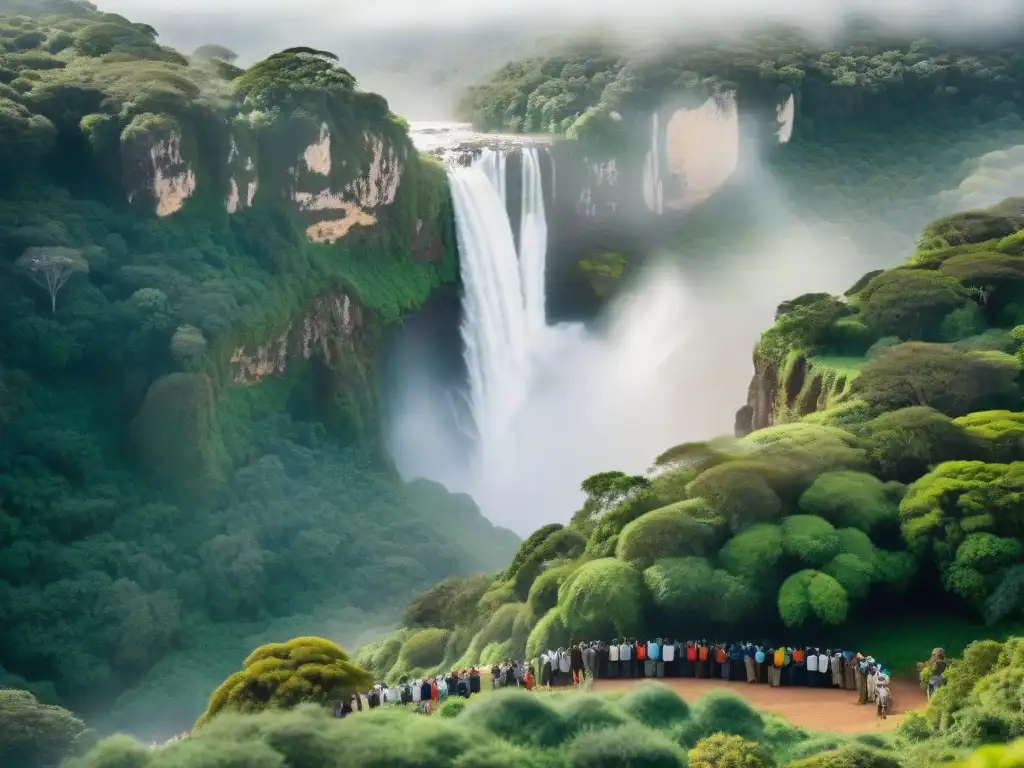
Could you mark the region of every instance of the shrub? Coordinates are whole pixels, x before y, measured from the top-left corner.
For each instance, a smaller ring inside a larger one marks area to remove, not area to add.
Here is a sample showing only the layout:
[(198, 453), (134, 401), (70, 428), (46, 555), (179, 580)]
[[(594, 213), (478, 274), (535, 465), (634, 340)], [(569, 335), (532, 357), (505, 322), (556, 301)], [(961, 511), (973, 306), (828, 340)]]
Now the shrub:
[(176, 362), (189, 370), (193, 370), (202, 359), (207, 349), (207, 342), (202, 332), (193, 326), (189, 325), (182, 325), (176, 330), (171, 339), (170, 346), (172, 355)]
[(721, 691), (707, 694), (696, 702), (691, 711), (691, 718), (679, 731), (679, 742), (688, 748), (693, 748), (701, 739), (720, 733), (735, 735), (751, 741), (760, 741), (763, 737), (763, 719), (744, 699), (730, 692)]
[(557, 605), (559, 588), (562, 584), (578, 567), (578, 563), (568, 563), (545, 569), (537, 578), (531, 586), (527, 601), (530, 609), (534, 615), (542, 616)]
[(769, 524), (758, 524), (743, 531), (728, 541), (720, 552), (719, 559), (725, 569), (734, 574), (745, 578), (756, 583), (769, 579), (774, 576), (776, 567), (783, 554), (783, 534), (781, 525)]
[(994, 206), (990, 209), (965, 211), (949, 215), (934, 221), (925, 228), (921, 236), (921, 240), (941, 239), (948, 245), (974, 244), (1011, 235), (1019, 229), (1018, 219)]
[(800, 761), (790, 763), (786, 768), (901, 768), (899, 759), (892, 753), (854, 742), (850, 742), (842, 745), (833, 750), (824, 751)]
[(619, 726), (627, 722), (627, 718), (604, 698), (591, 694), (583, 694), (569, 697), (559, 708), (563, 718), (571, 734)]
[(857, 430), (865, 442), (871, 462), (883, 477), (909, 482), (918, 479), (934, 465), (948, 460), (979, 458), (985, 449), (975, 437), (964, 431), (959, 423), (931, 408), (923, 407), (911, 407), (884, 413)]
[(813, 617), (828, 625), (838, 625), (845, 621), (849, 606), (849, 599), (841, 584), (831, 576), (814, 570), (803, 570), (792, 575), (781, 585), (778, 596), (778, 607), (780, 616), (786, 625), (792, 627), (801, 625)]
[(69, 711), (57, 706), (42, 704), (28, 691), (0, 688), (0, 762), (6, 765), (30, 768), (47, 768), (60, 764), (86, 732), (85, 724)]
[(884, 272), (873, 279), (860, 293), (861, 317), (879, 336), (896, 336), (905, 340), (937, 341), (941, 339), (941, 327), (943, 319), (954, 310), (964, 306), (969, 301), (967, 290), (954, 278), (923, 270), (896, 269)]
[(927, 717), (921, 712), (912, 709), (906, 713), (896, 729), (896, 739), (903, 743), (918, 743), (931, 739), (935, 732)]
[(758, 522), (773, 521), (781, 511), (782, 505), (778, 496), (749, 462), (733, 461), (713, 467), (699, 475), (686, 489), (692, 497), (702, 497), (717, 515), (727, 522), (733, 532), (738, 532)]
[(973, 301), (964, 306), (956, 309), (946, 316), (942, 322), (940, 335), (942, 340), (948, 342), (957, 342), (971, 338), (983, 333), (986, 328), (985, 318), (980, 308)]
[(1022, 545), (1017, 539), (1002, 537), (989, 533), (972, 533), (967, 536), (956, 550), (955, 563), (960, 566), (974, 569), (984, 574), (991, 573), (1019, 562), (1022, 557)]
[(565, 619), (570, 635), (577, 638), (636, 635), (640, 628), (640, 616), (646, 601), (646, 589), (639, 573), (628, 565), (618, 560), (607, 558), (589, 562), (581, 566), (566, 585), (560, 598), (559, 607)]
[(675, 627), (686, 626), (693, 627), (705, 625), (709, 622), (736, 622), (745, 618), (756, 609), (759, 598), (757, 590), (746, 580), (722, 570), (713, 569), (709, 562), (701, 558), (672, 558), (659, 561), (644, 571), (643, 578), (655, 604)]
[(837, 526), (858, 528), (869, 533), (876, 525), (887, 522), (898, 523), (898, 507), (893, 503), (882, 481), (867, 473), (842, 471), (823, 474), (813, 484), (800, 498), (800, 508), (808, 514), (820, 517)]
[(856, 600), (863, 598), (867, 595), (875, 575), (875, 568), (872, 561), (865, 562), (853, 554), (840, 553), (823, 568), (824, 572), (832, 577), (840, 584), (851, 599)]
[(991, 450), (992, 458), (1001, 461), (1012, 461), (1024, 458), (1024, 412), (1000, 411), (979, 411), (956, 419), (952, 422), (970, 435), (985, 443)]
[(796, 515), (785, 518), (781, 523), (784, 553), (808, 566), (817, 567), (824, 565), (839, 553), (839, 539), (833, 526), (822, 518), (811, 515)]
[(467, 699), (455, 697), (457, 698), (450, 698), (441, 704), (437, 711), (438, 715), (443, 718), (454, 718), (460, 715), (467, 705)]
[(397, 664), (402, 671), (422, 670), (429, 669), (440, 664), (443, 657), (450, 631), (438, 628), (427, 628), (416, 631), (403, 644)]
[(562, 611), (556, 607), (544, 614), (532, 629), (528, 637), (526, 647), (526, 657), (535, 658), (544, 650), (557, 648), (566, 645), (571, 638)]
[(980, 408), (989, 408), (1019, 402), (1016, 379), (1021, 364), (1009, 355), (997, 353), (966, 353), (944, 345), (917, 343), (905, 343), (892, 348), (865, 366), (853, 384), (853, 391), (869, 403), (893, 410), (913, 406), (930, 406), (948, 415), (958, 416)]
[(566, 768), (621, 768), (626, 765), (635, 768), (686, 768), (686, 754), (667, 738), (636, 725), (624, 725), (616, 728), (581, 734), (566, 746)]
[(618, 538), (616, 556), (640, 569), (645, 568), (657, 560), (668, 557), (685, 556), (705, 556), (713, 548), (716, 535), (715, 528), (697, 518), (691, 511), (695, 509), (706, 518), (710, 517), (706, 510), (707, 504), (702, 500), (689, 500), (647, 513), (624, 527)]
[(481, 728), (509, 742), (524, 746), (555, 747), (566, 738), (567, 726), (560, 712), (546, 703), (544, 698), (523, 690), (508, 688), (492, 695), (473, 698), (459, 716), (459, 720)]
[(890, 348), (898, 345), (904, 342), (899, 337), (893, 336), (886, 336), (873, 343), (864, 355), (867, 360), (874, 360)]
[(689, 752), (689, 768), (770, 768), (775, 764), (771, 753), (757, 742), (745, 740), (738, 736), (719, 733), (700, 740)]
[(257, 648), (243, 663), (243, 668), (226, 679), (210, 696), (207, 708), (196, 724), (197, 728), (209, 723), (215, 716), (224, 711), (257, 712), (267, 708), (279, 709), (294, 707), (303, 703), (327, 704), (332, 700), (367, 688), (374, 682), (371, 675), (351, 662), (346, 652), (330, 641), (314, 637), (298, 637), (283, 643), (272, 643)]
[(628, 715), (644, 725), (659, 729), (667, 729), (680, 725), (690, 717), (690, 706), (670, 688), (662, 683), (648, 681), (632, 687), (619, 702), (620, 706)]

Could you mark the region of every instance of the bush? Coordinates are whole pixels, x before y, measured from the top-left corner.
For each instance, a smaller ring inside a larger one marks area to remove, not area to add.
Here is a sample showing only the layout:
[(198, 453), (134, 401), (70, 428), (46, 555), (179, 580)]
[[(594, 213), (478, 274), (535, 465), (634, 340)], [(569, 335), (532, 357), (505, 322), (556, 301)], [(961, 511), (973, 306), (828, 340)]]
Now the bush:
[(876, 526), (885, 522), (898, 523), (898, 508), (892, 501), (882, 481), (867, 473), (841, 471), (824, 474), (818, 477), (813, 484), (800, 498), (800, 509), (808, 514), (823, 518), (836, 526), (851, 527), (869, 532)]
[(570, 641), (570, 635), (562, 611), (556, 607), (544, 614), (532, 629), (527, 639), (526, 652), (527, 658), (535, 658), (543, 651), (564, 646)]
[(966, 305), (969, 300), (967, 291), (956, 279), (925, 270), (896, 269), (884, 272), (873, 279), (859, 294), (862, 320), (879, 336), (896, 336), (904, 340), (938, 341), (942, 339), (941, 329), (943, 320), (953, 311)]
[(571, 768), (622, 768), (626, 766), (633, 768), (685, 768), (687, 764), (685, 753), (666, 737), (635, 725), (624, 725), (616, 728), (581, 734), (566, 746), (566, 767)]
[(439, 665), (444, 655), (450, 631), (438, 628), (426, 628), (417, 631), (410, 635), (403, 645), (397, 662), (398, 668), (404, 672), (429, 669)]
[(491, 695), (474, 698), (459, 716), (459, 720), (483, 729), (514, 744), (546, 748), (557, 746), (567, 737), (567, 725), (561, 713), (546, 703), (544, 697), (519, 689), (507, 689)]
[(696, 517), (701, 514), (705, 520), (710, 518), (706, 503), (701, 498), (677, 503), (667, 507), (649, 512), (624, 527), (618, 538), (616, 556), (642, 570), (657, 560), (669, 557), (696, 556), (701, 557), (707, 555), (713, 548), (716, 536), (715, 528)]
[(750, 463), (742, 461), (733, 461), (710, 468), (700, 475), (688, 486), (687, 491), (692, 497), (702, 497), (718, 517), (726, 521), (734, 532), (738, 532), (758, 522), (774, 521), (781, 512), (782, 505), (778, 496)]
[(975, 412), (954, 420), (954, 424), (989, 447), (992, 458), (998, 461), (1012, 461), (1024, 458), (1024, 412), (1015, 412), (1002, 410)]
[(652, 728), (667, 729), (680, 725), (690, 717), (690, 706), (670, 688), (662, 683), (648, 681), (634, 686), (622, 697), (619, 703), (624, 712), (642, 724)]
[(709, 562), (701, 558), (672, 558), (659, 561), (644, 571), (643, 578), (654, 603), (663, 613), (672, 627), (691, 627), (706, 626), (709, 621), (731, 623), (742, 620), (756, 610), (759, 600), (758, 592), (750, 582), (723, 570), (713, 569)]
[(896, 737), (899, 742), (906, 743), (917, 743), (925, 741), (933, 737), (935, 732), (927, 717), (921, 712), (912, 709), (906, 713), (896, 729)]
[(814, 570), (803, 570), (792, 575), (780, 587), (778, 598), (779, 613), (784, 623), (790, 627), (800, 626), (813, 617), (826, 624), (836, 626), (846, 620), (849, 606), (849, 598), (841, 584), (831, 576)]
[(450, 698), (441, 704), (437, 711), (438, 715), (443, 718), (454, 718), (460, 715), (468, 703), (467, 699), (455, 697), (457, 698)]
[(771, 754), (758, 742), (745, 740), (738, 736), (720, 733), (700, 740), (689, 752), (689, 768), (771, 768), (775, 763)]
[(0, 689), (0, 764), (30, 768), (48, 768), (59, 765), (86, 732), (85, 724), (69, 711), (60, 707), (42, 704), (29, 692), (15, 689)]
[(836, 750), (829, 750), (790, 764), (786, 768), (901, 768), (899, 759), (892, 753), (854, 742), (841, 745)]
[(742, 698), (731, 692), (722, 691), (707, 694), (696, 702), (691, 711), (691, 718), (679, 731), (679, 742), (687, 748), (692, 748), (702, 739), (720, 733), (735, 735), (751, 741), (762, 741), (764, 733), (764, 723), (760, 715)]
[(959, 416), (978, 409), (1003, 407), (1019, 402), (1020, 397), (1016, 384), (1020, 363), (1009, 355), (998, 353), (967, 353), (942, 344), (906, 343), (892, 348), (865, 366), (853, 384), (853, 391), (869, 403), (892, 410), (913, 406), (928, 406), (952, 416)]
[(303, 703), (327, 705), (330, 701), (368, 688), (374, 682), (371, 675), (351, 662), (346, 652), (330, 641), (314, 637), (298, 637), (283, 643), (273, 643), (258, 647), (244, 662), (242, 670), (231, 675), (210, 696), (207, 708), (196, 723), (197, 728), (205, 725), (221, 712), (228, 711), (251, 713), (268, 708), (277, 709), (291, 708)]
[(604, 698), (591, 694), (584, 694), (570, 696), (559, 708), (564, 721), (572, 734), (592, 731), (619, 726), (627, 722), (627, 718)]
[(925, 407), (910, 407), (882, 414), (858, 429), (858, 433), (865, 442), (870, 460), (882, 477), (908, 482), (918, 479), (934, 465), (949, 460), (979, 458), (985, 452), (982, 444), (973, 436), (964, 431), (959, 423), (931, 408)]
[(867, 596), (872, 582), (875, 576), (875, 568), (872, 561), (867, 562), (852, 554), (840, 553), (823, 568), (824, 572), (834, 578), (843, 588), (851, 600), (858, 600)]
[(537, 616), (542, 616), (557, 605), (559, 588), (562, 584), (578, 567), (578, 563), (568, 563), (546, 569), (539, 575), (532, 585), (528, 596), (527, 603), (532, 613)]
[(595, 637), (634, 636), (640, 631), (640, 619), (647, 596), (643, 581), (639, 573), (628, 565), (618, 560), (607, 558), (584, 563), (566, 584), (559, 601), (559, 606), (571, 636), (578, 639)]
[(736, 575), (757, 583), (774, 578), (776, 566), (783, 555), (783, 534), (781, 525), (769, 524), (758, 524), (743, 531), (728, 541), (720, 552), (719, 559), (725, 569)]
[(821, 567), (839, 553), (839, 538), (834, 527), (827, 521), (822, 518), (811, 515), (794, 515), (784, 519), (781, 524), (782, 532), (783, 550), (790, 557), (810, 567)]

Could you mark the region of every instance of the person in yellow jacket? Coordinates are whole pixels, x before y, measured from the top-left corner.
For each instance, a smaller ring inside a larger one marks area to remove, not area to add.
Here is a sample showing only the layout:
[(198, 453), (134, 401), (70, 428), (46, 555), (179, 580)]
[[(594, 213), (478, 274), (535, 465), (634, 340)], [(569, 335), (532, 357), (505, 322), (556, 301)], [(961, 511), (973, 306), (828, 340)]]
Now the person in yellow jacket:
[(772, 657), (771, 678), (771, 683), (772, 687), (779, 687), (781, 684), (781, 679), (782, 669), (785, 664), (785, 649), (781, 647), (775, 649)]

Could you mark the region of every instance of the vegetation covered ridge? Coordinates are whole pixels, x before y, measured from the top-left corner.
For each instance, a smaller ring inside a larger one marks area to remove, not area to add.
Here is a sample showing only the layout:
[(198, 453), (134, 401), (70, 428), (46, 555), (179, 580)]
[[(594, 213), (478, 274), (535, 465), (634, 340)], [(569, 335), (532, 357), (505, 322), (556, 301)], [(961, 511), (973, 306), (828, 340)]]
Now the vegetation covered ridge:
[(404, 123), (379, 95), (361, 91), (331, 53), (296, 47), (241, 70), (229, 50), (209, 44), (188, 57), (161, 45), (153, 28), (79, 2), (2, 0), (0, 9), (0, 557), (0, 685), (27, 687), (47, 703), (63, 702), (90, 716), (136, 685), (149, 692), (114, 706), (123, 718), (189, 724), (203, 707), (202, 687), (222, 678), (250, 640), (276, 621), (337, 623), (346, 642), (427, 583), (507, 562), (518, 541), (510, 532), (494, 530), (469, 499), (427, 482), (404, 485), (378, 451), (376, 359), (381, 332), (457, 275), (449, 198), (443, 168), (414, 152)]
[[(1019, 686), (1024, 660), (1024, 639), (1015, 636), (1004, 642), (976, 641), (943, 672), (944, 683), (923, 710), (907, 712), (895, 730), (847, 736), (810, 730), (771, 714), (757, 711), (733, 691), (719, 690), (687, 703), (665, 684), (649, 681), (612, 695), (575, 690), (538, 693), (515, 688), (441, 701), (433, 716), (419, 715), (415, 704), (390, 703), (340, 719), (331, 716), (331, 705), (369, 684), (370, 675), (351, 664), (341, 649), (315, 637), (258, 647), (245, 662), (246, 669), (228, 678), (210, 698), (210, 709), (191, 737), (153, 749), (123, 736), (110, 737), (67, 764), (68, 768), (99, 768), (114, 765), (153, 766), (191, 764), (210, 766), (307, 764), (321, 766), (404, 765), (433, 768), (480, 768), (510, 765), (546, 768), (653, 766), (664, 768), (929, 768), (944, 765), (967, 768), (1019, 766), (1024, 733)], [(85, 745), (74, 743), (83, 726), (33, 703), (29, 695), (15, 691), (16, 698), (0, 696), (0, 710), (32, 724), (39, 758), (30, 768), (47, 768), (59, 752), (86, 752)], [(26, 755), (34, 756), (30, 742), (11, 740)], [(824, 698), (844, 694), (823, 690)], [(263, 677), (265, 685), (246, 685)]]
[(733, 91), (743, 104), (776, 109), (792, 94), (797, 125), (806, 133), (856, 122), (865, 126), (892, 127), (933, 114), (965, 109), (982, 118), (1014, 110), (1024, 73), (1024, 59), (1011, 43), (1018, 32), (1010, 31), (999, 41), (962, 43), (901, 35), (877, 22), (863, 19), (847, 25), (835, 42), (824, 43), (800, 29), (777, 24), (741, 36), (711, 35), (666, 46), (653, 46), (654, 53), (630, 54), (599, 40), (581, 41), (558, 52), (509, 63), (484, 82), (469, 89), (460, 104), (461, 115), (479, 129), (557, 133), (607, 142), (622, 134), (624, 117), (649, 114), (669, 101), (689, 96), (700, 100)]
[[(757, 637), (795, 645), (811, 636), (840, 648), (865, 637), (857, 624), (915, 612), (973, 626), (973, 638), (1008, 630), (1024, 618), (1024, 423), (1021, 382), (1024, 309), (1024, 200), (1012, 199), (986, 211), (973, 211), (941, 219), (925, 229), (917, 255), (907, 265), (866, 276), (842, 299), (818, 293), (780, 305), (778, 322), (760, 339), (758, 356), (778, 366), (777, 398), (788, 398), (770, 423), (750, 432), (751, 408), (741, 410), (741, 436), (675, 446), (657, 457), (648, 475), (603, 472), (582, 482), (587, 501), (567, 525), (547, 524), (523, 541), (511, 564), (498, 575), (445, 580), (407, 607), (404, 628), (358, 652), (357, 660), (380, 679), (535, 655), (574, 641), (628, 637)], [(919, 646), (942, 644), (941, 638), (921, 637)]]

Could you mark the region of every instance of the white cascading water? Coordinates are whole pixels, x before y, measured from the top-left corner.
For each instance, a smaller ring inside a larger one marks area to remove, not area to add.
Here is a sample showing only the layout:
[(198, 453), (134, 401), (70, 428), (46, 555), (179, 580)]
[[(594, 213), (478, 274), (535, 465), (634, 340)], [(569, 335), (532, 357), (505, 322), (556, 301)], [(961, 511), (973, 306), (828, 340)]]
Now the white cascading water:
[(653, 112), (652, 119), (651, 148), (646, 156), (643, 171), (644, 198), (648, 209), (657, 214), (662, 214), (664, 205), (663, 182), (661, 178), (659, 128), (660, 124), (658, 112)]
[[(694, 327), (701, 327), (706, 309), (674, 268), (652, 268), (633, 286), (608, 306), (593, 328), (576, 323), (548, 324), (545, 306), (547, 220), (541, 180), (542, 150), (522, 146), (522, 198), (518, 253), (504, 198), (506, 158), (498, 151), (484, 151), (469, 167), (449, 166), (449, 178), (455, 210), (463, 288), (462, 333), (469, 385), (468, 400), (473, 423), (470, 456), (455, 447), (450, 407), (413, 364), (398, 377), (404, 383), (391, 432), (392, 451), (405, 477), (431, 477), (454, 491), (468, 492), (491, 520), (525, 535), (546, 522), (567, 521), (583, 500), (578, 484), (587, 476), (608, 469), (643, 472), (656, 454), (684, 438), (680, 430), (688, 403), (680, 385), (707, 370), (677, 356)], [(742, 375), (736, 393), (724, 395), (725, 406), (707, 410), (707, 418), (728, 424), (734, 400), (742, 398)], [(705, 413), (691, 414), (685, 420), (700, 430)]]
[(464, 288), (462, 333), (468, 372), (470, 405), (479, 446), (484, 449), (507, 436), (509, 424), (518, 411), (526, 392), (529, 362), (529, 333), (521, 270), (505, 202), (506, 157), (501, 152), (486, 150), (468, 167), (449, 168), (449, 181), (453, 196), (460, 253), (461, 272)]

